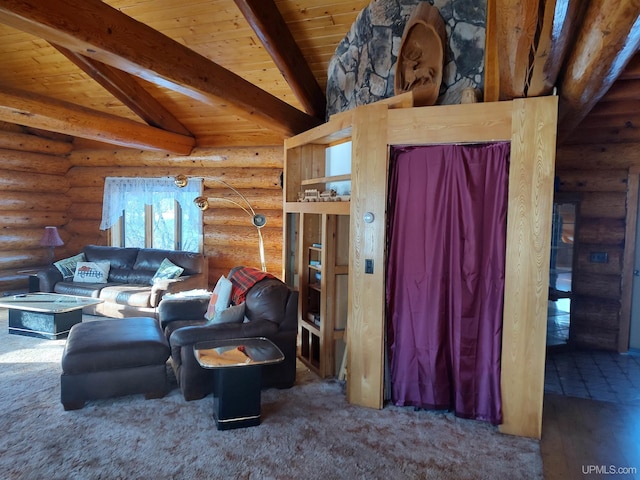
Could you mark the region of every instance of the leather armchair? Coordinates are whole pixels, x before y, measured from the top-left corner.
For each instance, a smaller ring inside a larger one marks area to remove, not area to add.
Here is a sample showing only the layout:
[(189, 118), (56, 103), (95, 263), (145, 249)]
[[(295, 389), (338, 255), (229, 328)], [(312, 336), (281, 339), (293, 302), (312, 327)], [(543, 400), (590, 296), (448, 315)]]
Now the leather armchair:
[(254, 285), (246, 293), (245, 302), (245, 323), (221, 324), (208, 325), (204, 317), (209, 301), (209, 297), (163, 299), (159, 306), (159, 320), (171, 347), (170, 361), (185, 400), (196, 400), (204, 397), (213, 391), (215, 370), (202, 368), (194, 357), (193, 346), (197, 342), (221, 339), (256, 337), (266, 337), (275, 343), (281, 350), (286, 358), (282, 363), (262, 366), (262, 387), (290, 388), (295, 382), (296, 366), (297, 320), (298, 292), (289, 289), (286, 284), (275, 278), (265, 278)]

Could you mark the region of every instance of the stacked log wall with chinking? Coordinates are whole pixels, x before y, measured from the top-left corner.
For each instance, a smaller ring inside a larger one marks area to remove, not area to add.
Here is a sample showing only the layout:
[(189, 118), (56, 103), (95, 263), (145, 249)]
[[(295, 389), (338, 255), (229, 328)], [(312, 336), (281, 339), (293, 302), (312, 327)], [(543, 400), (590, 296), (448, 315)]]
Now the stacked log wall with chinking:
[[(630, 170), (640, 167), (640, 145), (636, 143), (582, 144), (567, 144), (558, 148), (556, 166), (559, 192), (575, 194), (580, 203), (574, 249), (574, 264), (572, 290), (570, 344), (579, 347), (626, 351), (626, 336), (629, 312), (625, 310), (623, 291), (625, 268), (625, 248), (628, 242), (628, 212), (627, 197), (630, 186), (628, 180)], [(607, 262), (594, 262), (591, 257), (593, 252), (606, 253)]]
[[(49, 135), (45, 137), (31, 133), (20, 127), (2, 123), (0, 127), (0, 290), (4, 294), (16, 291), (24, 291), (27, 287), (29, 270), (43, 265), (48, 262), (49, 250), (39, 245), (45, 226), (56, 226), (65, 244), (69, 237), (64, 231), (69, 221), (68, 213), (72, 202), (67, 195), (69, 190), (69, 183), (66, 176), (71, 164), (67, 157), (73, 146), (65, 136)], [(55, 252), (57, 256), (64, 255), (67, 247), (63, 246), (57, 248)]]
[[(108, 232), (100, 230), (105, 178), (109, 176), (124, 177), (173, 177), (179, 174), (204, 179), (204, 196), (212, 199), (224, 197), (242, 203), (239, 197), (215, 180), (225, 181), (246, 197), (256, 211), (266, 216), (267, 224), (263, 229), (267, 270), (277, 273), (281, 271), (282, 245), (282, 199), (281, 178), (283, 159), (282, 146), (248, 147), (196, 148), (189, 156), (185, 156), (129, 149), (79, 148), (63, 135), (54, 139), (28, 133), (21, 127), (2, 123), (0, 127), (0, 226), (2, 230), (0, 245), (0, 291), (4, 294), (28, 290), (28, 273), (48, 263), (49, 251), (39, 243), (45, 226), (57, 226), (64, 245), (54, 250), (56, 260), (77, 253), (86, 244), (109, 245)], [(212, 207), (204, 212), (204, 252), (208, 259), (211, 284), (237, 264), (260, 267), (257, 232), (244, 212), (230, 203), (212, 201)]]

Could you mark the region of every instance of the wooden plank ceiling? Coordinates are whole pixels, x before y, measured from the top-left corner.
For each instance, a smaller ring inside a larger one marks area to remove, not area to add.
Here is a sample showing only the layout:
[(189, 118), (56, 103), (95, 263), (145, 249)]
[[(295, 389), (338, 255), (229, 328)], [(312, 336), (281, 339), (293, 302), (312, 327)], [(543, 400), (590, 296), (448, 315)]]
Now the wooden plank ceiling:
[[(274, 145), (323, 121), (327, 65), (337, 46), (369, 0), (57, 0), (0, 0), (0, 118), (2, 130), (74, 140), (76, 146), (114, 145), (186, 154), (195, 146)], [(548, 95), (558, 86), (561, 106), (559, 140), (568, 143), (639, 141), (640, 63), (638, 59), (640, 0), (591, 0), (526, 1), (488, 0), (485, 100)]]

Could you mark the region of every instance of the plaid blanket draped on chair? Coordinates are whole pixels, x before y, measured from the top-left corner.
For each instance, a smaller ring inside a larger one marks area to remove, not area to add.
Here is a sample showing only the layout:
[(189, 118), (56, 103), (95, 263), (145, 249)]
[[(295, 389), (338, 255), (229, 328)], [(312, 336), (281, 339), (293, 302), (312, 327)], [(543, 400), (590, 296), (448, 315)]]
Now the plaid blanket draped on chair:
[(229, 278), (232, 284), (232, 291), (231, 300), (234, 305), (238, 305), (245, 301), (246, 292), (258, 282), (266, 278), (277, 278), (273, 275), (258, 269), (250, 267), (239, 267), (230, 273)]

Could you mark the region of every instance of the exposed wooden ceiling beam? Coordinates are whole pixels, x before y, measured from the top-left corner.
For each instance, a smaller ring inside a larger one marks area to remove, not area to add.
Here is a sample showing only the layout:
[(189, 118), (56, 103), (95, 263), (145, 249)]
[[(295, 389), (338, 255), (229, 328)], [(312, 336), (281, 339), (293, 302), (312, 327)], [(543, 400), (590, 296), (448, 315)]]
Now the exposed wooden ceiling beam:
[(483, 100), (486, 102), (493, 102), (500, 100), (500, 94), (499, 55), (499, 47), (497, 31), (497, 21), (495, 12), (497, 7), (497, 0), (487, 0), (486, 38), (485, 43), (485, 67), (484, 90)]
[(53, 46), (72, 62), (128, 107), (149, 125), (183, 135), (193, 136), (191, 132), (188, 130), (129, 74), (79, 54), (72, 52), (65, 48), (54, 44)]
[(493, 36), (487, 41), (493, 55), (497, 57), (500, 89), (499, 96), (501, 100), (548, 95), (555, 85), (564, 59), (567, 55), (573, 36), (583, 12), (584, 1), (526, 0), (515, 2), (508, 0), (490, 0), (487, 24), (496, 30), (487, 32)]
[(169, 132), (127, 119), (34, 94), (3, 86), (0, 90), (0, 120), (20, 125), (24, 125), (126, 147), (167, 152), (185, 155), (189, 154), (196, 141), (191, 137)]
[(217, 106), (224, 101), (231, 112), (249, 118), (265, 127), (291, 135), (299, 133), (321, 123), (318, 119), (304, 113), (172, 39), (122, 13), (99, 0), (0, 0), (0, 22), (42, 38), (50, 42), (137, 76), (162, 87), (176, 91), (202, 102)]
[(234, 0), (236, 4), (261, 41), (292, 90), (305, 109), (307, 113), (319, 119), (324, 120), (326, 115), (326, 98), (287, 25), (273, 0)]
[(621, 2), (617, 0), (594, 0), (589, 3), (584, 15), (582, 25), (567, 61), (560, 85), (559, 119), (559, 140), (566, 139), (571, 132), (586, 116), (610, 88), (640, 47), (640, 1), (636, 0)]

